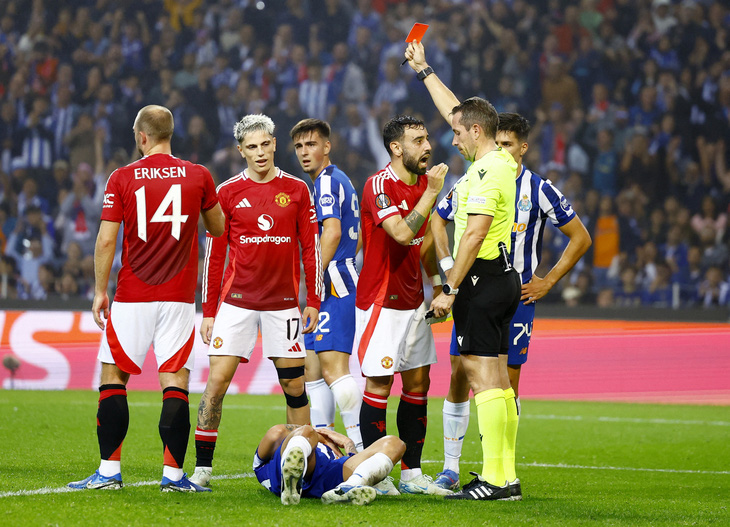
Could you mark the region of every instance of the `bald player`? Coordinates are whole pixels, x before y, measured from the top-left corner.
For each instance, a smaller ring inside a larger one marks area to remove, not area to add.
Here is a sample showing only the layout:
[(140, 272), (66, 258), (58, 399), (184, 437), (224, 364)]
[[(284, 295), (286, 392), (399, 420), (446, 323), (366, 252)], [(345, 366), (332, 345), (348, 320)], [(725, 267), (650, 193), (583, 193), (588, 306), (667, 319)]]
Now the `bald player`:
[[(224, 233), (225, 220), (217, 199), (214, 182), (207, 168), (172, 156), (170, 143), (174, 127), (173, 115), (166, 107), (146, 106), (137, 113), (133, 129), (137, 148), (142, 158), (111, 173), (105, 190), (100, 228), (95, 249), (95, 294), (92, 307), (94, 319), (103, 333), (98, 357), (101, 363), (100, 393), (97, 416), (97, 433), (101, 459), (99, 467), (91, 476), (67, 485), (74, 489), (118, 489), (123, 487), (121, 472), (121, 451), (129, 421), (126, 387), (131, 375), (139, 374), (149, 347), (153, 344), (163, 396), (159, 430), (164, 449), (161, 491), (198, 492), (211, 490), (190, 482), (182, 470), (190, 431), (188, 392), (189, 373), (193, 364), (194, 323), (195, 311), (194, 297), (198, 270), (198, 217), (202, 215), (204, 225), (211, 235), (219, 236)], [(124, 223), (122, 265), (118, 278), (117, 290), (111, 308), (107, 291), (118, 231)]]

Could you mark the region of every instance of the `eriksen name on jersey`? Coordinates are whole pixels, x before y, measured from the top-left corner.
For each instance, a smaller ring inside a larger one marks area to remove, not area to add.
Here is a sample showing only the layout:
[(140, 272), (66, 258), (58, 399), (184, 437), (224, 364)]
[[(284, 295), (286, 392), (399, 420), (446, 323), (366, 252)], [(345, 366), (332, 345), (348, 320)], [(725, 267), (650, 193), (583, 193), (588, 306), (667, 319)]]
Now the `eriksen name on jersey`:
[(180, 178), (186, 178), (186, 168), (181, 166), (172, 166), (174, 167), (151, 168), (134, 168), (134, 175), (135, 179), (157, 179)]

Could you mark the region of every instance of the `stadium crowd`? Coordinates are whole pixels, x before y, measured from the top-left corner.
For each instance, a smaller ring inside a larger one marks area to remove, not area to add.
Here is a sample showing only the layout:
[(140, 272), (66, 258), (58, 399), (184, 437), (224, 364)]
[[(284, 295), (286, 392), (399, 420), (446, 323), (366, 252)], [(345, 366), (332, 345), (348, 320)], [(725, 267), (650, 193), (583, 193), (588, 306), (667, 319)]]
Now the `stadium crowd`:
[[(453, 180), (465, 172), (464, 160), (451, 145), (451, 130), (434, 109), (427, 92), (408, 67), (401, 68), (406, 35), (415, 21), (431, 24), (426, 37), (431, 65), (460, 98), (478, 94), (493, 102), (498, 111), (520, 112), (534, 125), (525, 165), (559, 185), (591, 233), (594, 246), (567, 278), (544, 299), (573, 305), (682, 307), (730, 305), (730, 49), (730, 9), (726, 2), (709, 0), (599, 0), (530, 2), (517, 0), (0, 0), (0, 299), (93, 298), (93, 251), (108, 174), (137, 156), (131, 130), (135, 114), (144, 104), (165, 104), (175, 115), (173, 154), (206, 166), (220, 183), (243, 169), (232, 133), (234, 123), (244, 114), (265, 112), (276, 122), (277, 162), (287, 173), (301, 173), (288, 132), (301, 118), (316, 117), (332, 122), (333, 159), (360, 191), (366, 178), (389, 161), (381, 139), (382, 124), (398, 112), (422, 116), (431, 134), (435, 161), (448, 163)], [(560, 255), (567, 239), (546, 228), (543, 264), (548, 270)]]

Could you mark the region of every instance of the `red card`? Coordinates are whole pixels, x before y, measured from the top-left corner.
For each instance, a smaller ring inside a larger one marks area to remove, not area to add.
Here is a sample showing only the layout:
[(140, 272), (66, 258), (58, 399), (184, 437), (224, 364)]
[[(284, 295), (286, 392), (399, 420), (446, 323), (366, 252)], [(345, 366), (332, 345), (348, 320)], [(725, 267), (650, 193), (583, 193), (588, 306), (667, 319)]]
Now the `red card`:
[(407, 36), (405, 42), (410, 43), (415, 40), (420, 43), (427, 30), (429, 27), (429, 24), (415, 23)]

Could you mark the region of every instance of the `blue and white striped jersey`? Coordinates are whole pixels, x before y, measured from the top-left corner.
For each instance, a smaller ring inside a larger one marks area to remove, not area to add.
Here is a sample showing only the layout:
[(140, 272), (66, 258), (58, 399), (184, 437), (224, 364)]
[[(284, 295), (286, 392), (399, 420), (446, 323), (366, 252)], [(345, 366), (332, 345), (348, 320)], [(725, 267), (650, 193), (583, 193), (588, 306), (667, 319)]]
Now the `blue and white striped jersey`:
[(360, 223), (360, 213), (357, 193), (347, 175), (334, 165), (329, 165), (319, 174), (314, 183), (314, 193), (320, 237), (323, 229), (323, 220), (330, 218), (340, 219), (342, 235), (334, 256), (325, 272), (325, 286), (330, 281), (332, 286), (326, 287), (325, 294), (329, 295), (334, 292), (339, 298), (355, 292), (358, 277), (355, 265), (355, 261)]
[[(576, 215), (570, 204), (560, 191), (552, 185), (551, 181), (543, 179), (523, 166), (520, 174), (516, 181), (516, 201), (515, 220), (512, 233), (511, 259), (515, 268), (521, 275), (522, 283), (528, 283), (541, 260), (543, 233), (547, 218), (557, 227), (561, 227), (573, 219)], [(437, 208), (438, 214), (447, 221), (453, 221), (457, 203), (456, 188), (464, 176), (452, 187), (450, 192), (442, 199)]]

